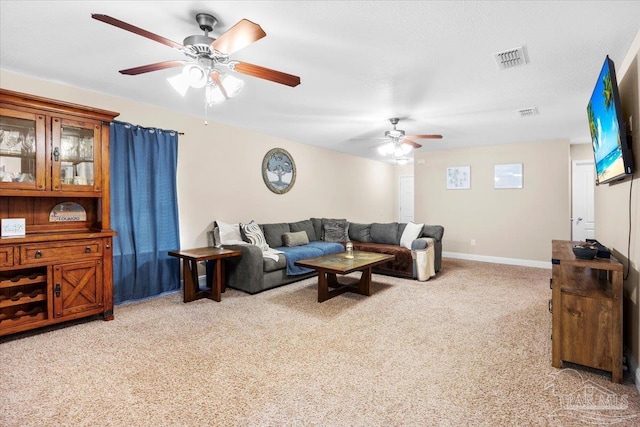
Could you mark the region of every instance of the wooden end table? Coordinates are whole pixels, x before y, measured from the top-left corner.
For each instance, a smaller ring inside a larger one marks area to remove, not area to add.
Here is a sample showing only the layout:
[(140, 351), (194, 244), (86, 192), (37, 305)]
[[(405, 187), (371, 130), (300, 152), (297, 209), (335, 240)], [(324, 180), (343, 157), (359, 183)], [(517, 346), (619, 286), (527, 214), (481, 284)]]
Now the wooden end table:
[[(168, 255), (183, 259), (183, 299), (184, 303), (190, 302), (202, 298), (208, 298), (218, 302), (221, 302), (221, 293), (226, 290), (226, 284), (224, 276), (224, 265), (223, 261), (225, 258), (236, 257), (242, 255), (240, 251), (211, 247), (198, 248), (183, 250), (169, 251)], [(211, 281), (208, 285), (211, 289), (201, 290), (199, 287), (197, 268), (198, 261), (214, 261), (214, 274), (211, 275)]]
[[(371, 281), (372, 267), (382, 264), (395, 259), (395, 255), (391, 255), (360, 251), (353, 251), (353, 258), (347, 258), (345, 252), (327, 255), (311, 259), (298, 261), (294, 264), (300, 266), (315, 269), (318, 273), (318, 302), (323, 302), (336, 296), (346, 292), (352, 292), (367, 296), (370, 296), (370, 285)], [(344, 275), (356, 271), (361, 271), (362, 275), (360, 279), (355, 285), (338, 283), (337, 274)], [(329, 287), (334, 288), (329, 291)]]

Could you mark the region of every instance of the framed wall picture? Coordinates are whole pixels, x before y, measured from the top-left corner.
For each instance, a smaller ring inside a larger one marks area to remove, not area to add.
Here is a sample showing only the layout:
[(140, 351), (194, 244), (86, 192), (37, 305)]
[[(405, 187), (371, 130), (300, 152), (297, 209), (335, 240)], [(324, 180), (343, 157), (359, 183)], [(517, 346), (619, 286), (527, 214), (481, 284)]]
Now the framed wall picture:
[(494, 189), (523, 189), (523, 163), (515, 163), (513, 164), (500, 164), (494, 165)]
[(267, 152), (262, 163), (262, 175), (266, 186), (273, 192), (277, 194), (283, 194), (289, 191), (294, 185), (296, 178), (296, 167), (293, 159), (289, 152), (281, 148), (274, 148)]
[(458, 167), (448, 167), (446, 170), (446, 181), (447, 189), (470, 189), (470, 166), (460, 166)]

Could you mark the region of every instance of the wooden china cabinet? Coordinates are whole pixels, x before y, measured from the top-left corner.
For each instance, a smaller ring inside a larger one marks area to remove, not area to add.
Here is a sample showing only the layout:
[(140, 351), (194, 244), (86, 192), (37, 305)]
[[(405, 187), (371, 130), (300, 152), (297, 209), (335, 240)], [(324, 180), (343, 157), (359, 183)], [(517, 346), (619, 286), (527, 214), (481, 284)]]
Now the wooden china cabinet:
[(101, 315), (107, 320), (113, 319), (112, 237), (116, 234), (110, 227), (109, 144), (109, 124), (118, 113), (0, 89), (0, 215), (1, 219), (25, 219), (25, 236), (0, 238), (0, 336), (88, 316)]

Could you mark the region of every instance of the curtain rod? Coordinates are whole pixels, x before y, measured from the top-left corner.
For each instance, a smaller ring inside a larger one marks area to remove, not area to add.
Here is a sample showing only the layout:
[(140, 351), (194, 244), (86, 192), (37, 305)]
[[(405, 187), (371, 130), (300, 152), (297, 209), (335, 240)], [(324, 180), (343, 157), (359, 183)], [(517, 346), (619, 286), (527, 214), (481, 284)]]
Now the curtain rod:
[(135, 125), (127, 122), (117, 121), (119, 120), (115, 120), (112, 122), (103, 122), (104, 124), (117, 123), (127, 126), (131, 126), (146, 130), (154, 130), (158, 129), (165, 132), (174, 132), (179, 135), (184, 135), (184, 132), (181, 132), (173, 130), (167, 130), (156, 128), (152, 128), (146, 127), (139, 125)]

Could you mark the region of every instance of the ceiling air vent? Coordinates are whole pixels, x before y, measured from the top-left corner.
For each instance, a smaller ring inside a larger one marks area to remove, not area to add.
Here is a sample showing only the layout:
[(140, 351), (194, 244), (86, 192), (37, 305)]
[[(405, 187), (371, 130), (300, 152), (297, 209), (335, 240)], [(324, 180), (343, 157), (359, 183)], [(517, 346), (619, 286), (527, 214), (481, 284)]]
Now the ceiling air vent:
[(494, 56), (500, 70), (502, 70), (524, 65), (528, 62), (524, 53), (524, 49), (521, 45), (520, 47), (514, 48), (500, 52), (495, 53)]
[(532, 107), (534, 108), (527, 108), (518, 110), (518, 114), (519, 113), (521, 117), (527, 117), (534, 116), (539, 114), (537, 107)]

